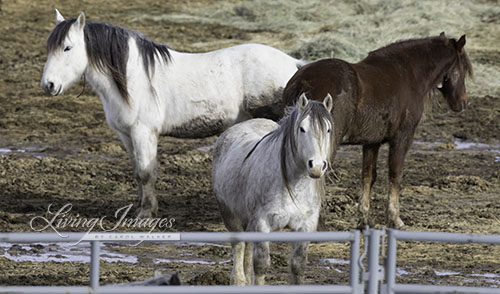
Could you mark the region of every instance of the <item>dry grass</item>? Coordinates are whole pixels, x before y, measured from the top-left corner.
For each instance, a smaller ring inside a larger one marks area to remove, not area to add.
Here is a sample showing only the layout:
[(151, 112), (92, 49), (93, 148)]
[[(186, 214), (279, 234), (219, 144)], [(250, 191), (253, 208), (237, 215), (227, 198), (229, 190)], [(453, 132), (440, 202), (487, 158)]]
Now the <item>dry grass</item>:
[[(377, 1), (373, 0), (355, 1), (323, 1), (319, 0), (303, 1), (272, 1), (257, 0), (244, 2), (234, 1), (220, 1), (208, 7), (197, 2), (180, 5), (178, 11), (164, 14), (153, 13), (133, 16), (134, 20), (149, 19), (159, 23), (163, 21), (187, 23), (202, 23), (222, 25), (246, 31), (263, 32), (270, 32), (270, 34), (253, 34), (246, 42), (260, 42), (275, 46), (296, 56), (310, 60), (332, 57), (340, 58), (352, 62), (360, 60), (370, 51), (397, 40), (435, 35), (445, 31), (448, 36), (458, 38), (463, 34), (467, 35), (467, 50), (472, 59), (476, 74), (475, 82), (469, 83), (470, 95), (481, 96), (499, 93), (500, 67), (498, 49), (500, 33), (500, 5), (492, 1), (414, 1), (410, 0), (396, 1)], [(200, 43), (196, 46), (200, 48), (205, 44)], [(221, 47), (226, 43), (220, 41)]]

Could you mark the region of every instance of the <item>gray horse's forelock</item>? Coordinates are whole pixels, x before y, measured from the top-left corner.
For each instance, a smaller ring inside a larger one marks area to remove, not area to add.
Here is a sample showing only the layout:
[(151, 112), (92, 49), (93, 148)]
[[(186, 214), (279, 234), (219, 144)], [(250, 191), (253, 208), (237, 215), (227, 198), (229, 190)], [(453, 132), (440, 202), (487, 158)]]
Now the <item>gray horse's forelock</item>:
[[(104, 73), (108, 73), (112, 78), (119, 92), (126, 102), (129, 103), (129, 95), (127, 87), (126, 70), (126, 65), (128, 58), (129, 48), (128, 43), (130, 36), (135, 39), (142, 58), (144, 67), (150, 81), (155, 65), (155, 57), (162, 59), (166, 63), (170, 61), (171, 57), (168, 47), (165, 45), (156, 43), (137, 32), (106, 23), (98, 22), (86, 22), (84, 30), (86, 49), (90, 65)], [(57, 25), (48, 37), (47, 44), (47, 51), (49, 54), (62, 47), (65, 39), (73, 23), (75, 23), (76, 19), (66, 19)]]
[[(332, 129), (329, 134), (330, 146), (330, 150), (328, 150), (328, 163), (331, 167), (331, 160), (335, 148), (333, 122), (331, 115), (324, 106), (323, 103), (316, 101), (309, 101), (309, 102), (303, 111), (300, 111), (298, 106), (292, 107), (288, 107), (285, 111), (285, 116), (279, 122), (280, 126), (273, 135), (273, 136), (278, 138), (279, 134), (283, 134), (280, 151), (280, 164), (283, 181), (293, 201), (294, 200), (294, 196), (291, 190), (288, 176), (288, 163), (289, 159), (287, 158), (288, 150), (289, 149), (294, 161), (296, 160), (297, 146), (297, 141), (296, 139), (298, 130), (297, 126), (307, 117), (310, 116), (313, 123), (313, 128), (319, 133), (325, 133), (329, 123)], [(321, 187), (319, 196), (324, 197), (323, 180), (317, 182)], [(319, 138), (320, 140), (324, 140), (326, 138)]]

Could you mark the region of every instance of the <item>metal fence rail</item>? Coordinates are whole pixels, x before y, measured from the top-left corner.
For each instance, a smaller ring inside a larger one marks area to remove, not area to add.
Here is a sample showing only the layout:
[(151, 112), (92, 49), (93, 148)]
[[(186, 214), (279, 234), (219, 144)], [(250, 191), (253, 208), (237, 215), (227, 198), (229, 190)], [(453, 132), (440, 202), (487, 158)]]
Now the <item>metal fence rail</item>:
[[(396, 275), (397, 241), (449, 242), (454, 243), (500, 244), (500, 235), (467, 234), (436, 232), (417, 232), (394, 230), (389, 230), (388, 234), (383, 230), (366, 229), (364, 233), (365, 239), (365, 250), (360, 257), (360, 232), (356, 230), (348, 232), (314, 232), (310, 233), (300, 232), (244, 233), (217, 232), (155, 233), (150, 234), (142, 233), (63, 233), (65, 238), (60, 237), (57, 233), (0, 233), (0, 241), (16, 243), (51, 242), (91, 242), (90, 265), (90, 285), (86, 287), (61, 286), (53, 287), (18, 286), (0, 287), (0, 293), (31, 293), (35, 294), (48, 293), (54, 294), (61, 293), (91, 293), (114, 294), (138, 293), (142, 294), (151, 293), (220, 293), (341, 293), (364, 293), (364, 283), (368, 284), (366, 290), (368, 294), (377, 293), (392, 294), (399, 293), (500, 293), (500, 289), (496, 288), (452, 286), (443, 286), (408, 284), (396, 284)], [(100, 243), (109, 241), (116, 242), (134, 242), (143, 237), (146, 241), (167, 242), (232, 242), (236, 241), (257, 242), (267, 241), (288, 242), (304, 241), (321, 242), (350, 242), (350, 274), (349, 285), (338, 285), (274, 286), (246, 286), (242, 287), (226, 286), (173, 286), (167, 288), (163, 286), (127, 286), (119, 285), (99, 286), (99, 269)], [(384, 267), (379, 264), (380, 252), (384, 250), (385, 236), (387, 235), (386, 259)], [(367, 255), (368, 267), (365, 272), (362, 261)], [(385, 283), (379, 283), (385, 279)], [(362, 278), (360, 283), (360, 273)]]
[(435, 242), (462, 243), (491, 244), (496, 245), (500, 245), (500, 235), (470, 234), (435, 232), (418, 232), (395, 230), (391, 229), (388, 231), (387, 252), (386, 250), (387, 257), (385, 266), (386, 280), (386, 284), (381, 285), (381, 293), (387, 294), (402, 293), (496, 293), (500, 293), (500, 289), (480, 287), (446, 286), (423, 285), (407, 284), (399, 284), (395, 283), (396, 273), (397, 245), (397, 241), (412, 241)]
[(0, 293), (49, 293), (53, 294), (60, 293), (98, 293), (102, 294), (123, 293), (165, 293), (168, 289), (168, 293), (293, 293), (363, 293), (363, 285), (359, 282), (360, 231), (354, 230), (349, 232), (280, 232), (266, 233), (250, 232), (246, 233), (216, 232), (190, 232), (161, 234), (166, 238), (160, 239), (145, 239), (146, 241), (165, 242), (233, 242), (237, 241), (254, 242), (270, 241), (285, 242), (307, 241), (318, 242), (350, 242), (350, 274), (349, 285), (338, 285), (318, 286), (314, 285), (296, 286), (247, 286), (243, 287), (223, 286), (174, 286), (166, 288), (161, 286), (99, 286), (99, 267), (100, 243), (109, 241), (116, 242), (136, 242), (138, 237), (157, 236), (162, 233), (153, 233), (149, 235), (144, 233), (60, 233), (64, 238), (56, 233), (0, 233), (0, 241), (16, 243), (51, 242), (91, 242), (90, 265), (90, 287), (60, 287), (52, 287), (18, 286), (0, 287)]

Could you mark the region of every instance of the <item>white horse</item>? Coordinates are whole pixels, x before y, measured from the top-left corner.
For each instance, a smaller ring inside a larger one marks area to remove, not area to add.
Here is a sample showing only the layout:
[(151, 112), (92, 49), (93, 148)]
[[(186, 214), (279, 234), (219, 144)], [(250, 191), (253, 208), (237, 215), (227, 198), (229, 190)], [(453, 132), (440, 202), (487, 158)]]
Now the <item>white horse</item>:
[[(329, 94), (323, 102), (308, 101), (304, 93), (299, 99), (298, 105), (288, 110), (288, 114), (278, 124), (268, 119), (253, 119), (238, 124), (225, 131), (217, 140), (214, 151), (212, 177), (213, 187), (223, 220), (229, 231), (246, 231), (269, 232), (288, 227), (295, 231), (303, 231), (308, 232), (316, 230), (319, 216), (321, 199), (324, 194), (324, 174), (335, 148), (333, 122), (330, 113), (332, 106), (332, 99)], [(238, 285), (250, 284), (254, 273), (254, 284), (263, 285), (265, 281), (265, 272), (270, 263), (269, 242), (256, 243), (253, 252), (253, 265), (251, 243), (235, 242), (231, 245), (233, 249), (233, 269), (230, 283)], [(291, 284), (301, 284), (307, 256), (308, 242), (299, 242), (294, 244), (291, 260)]]
[(136, 177), (139, 185), (140, 217), (149, 217), (157, 213), (157, 202), (154, 192), (157, 163), (157, 144), (159, 135), (196, 138), (218, 134), (235, 123), (257, 116), (279, 116), (281, 109), (281, 93), (288, 80), (304, 62), (293, 58), (278, 50), (267, 46), (255, 44), (241, 45), (201, 54), (178, 53), (164, 45), (153, 42), (139, 33), (109, 24), (97, 22), (86, 22), (83, 12), (75, 19), (65, 19), (56, 9), (56, 26), (49, 36), (47, 42), (48, 57), (44, 70), (41, 84), (45, 91), (53, 95), (59, 95), (83, 75), (100, 97), (109, 126), (116, 131), (133, 161)]

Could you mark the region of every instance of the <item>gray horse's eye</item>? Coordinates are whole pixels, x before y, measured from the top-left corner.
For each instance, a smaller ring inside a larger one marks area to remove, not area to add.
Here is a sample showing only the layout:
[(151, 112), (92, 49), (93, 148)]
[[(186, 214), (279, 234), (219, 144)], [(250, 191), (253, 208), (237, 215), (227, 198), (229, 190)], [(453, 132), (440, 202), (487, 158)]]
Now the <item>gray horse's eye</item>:
[(67, 46), (64, 48), (64, 52), (70, 51), (72, 48), (71, 46)]
[(300, 127), (300, 131), (303, 133), (305, 133), (305, 129), (302, 127)]

